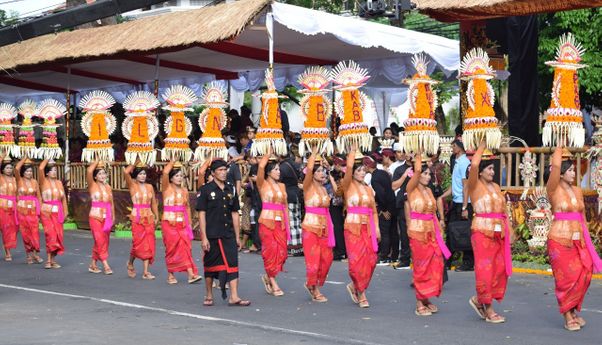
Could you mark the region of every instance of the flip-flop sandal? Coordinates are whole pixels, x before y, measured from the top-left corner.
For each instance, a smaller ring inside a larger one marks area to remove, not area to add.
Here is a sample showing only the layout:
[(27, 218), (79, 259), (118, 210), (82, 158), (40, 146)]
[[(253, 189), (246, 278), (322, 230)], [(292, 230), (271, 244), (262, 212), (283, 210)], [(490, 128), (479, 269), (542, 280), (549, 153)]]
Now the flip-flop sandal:
[(472, 296), (469, 300), (469, 304), (481, 319), (485, 320), (486, 318), (483, 307), (478, 305), (473, 299)]
[(48, 262), (44, 265), (45, 270), (46, 269), (52, 269), (53, 267), (52, 268), (52, 263)]
[(347, 284), (346, 288), (352, 300), (355, 304), (358, 304), (359, 302), (358, 298), (357, 293), (353, 285), (353, 283), (348, 283), (350, 284)]
[(420, 316), (431, 316), (432, 314), (432, 313), (427, 306), (423, 306), (415, 309), (415, 315)]
[(438, 312), (438, 307), (435, 305), (431, 303), (430, 303), (426, 305), (427, 309), (432, 313), (434, 314)]
[(505, 322), (505, 318), (496, 313), (491, 314), (493, 315), (488, 315), (485, 320), (486, 322), (494, 324), (504, 323)]
[(145, 274), (143, 274), (142, 279), (145, 280), (154, 280), (155, 278), (155, 276), (149, 273)]
[(44, 260), (42, 258), (38, 257), (36, 258), (34, 258), (34, 263), (36, 264), (40, 264), (44, 262)]
[(52, 268), (54, 269), (58, 269), (62, 267), (62, 266), (55, 262), (53, 263), (52, 264)]
[(574, 319), (564, 324), (564, 328), (569, 331), (579, 331), (581, 328), (578, 321)]
[(127, 274), (129, 278), (135, 278), (136, 276), (136, 272), (134, 266), (132, 265), (127, 264)]
[(251, 302), (247, 300), (242, 300), (242, 299), (235, 302), (230, 302), (229, 301), (228, 306), (235, 307), (246, 307), (251, 305)]
[(277, 290), (273, 290), (273, 296), (278, 297), (284, 296), (284, 292), (280, 289), (275, 289)]
[(104, 269), (104, 274), (107, 275), (112, 275), (113, 273), (114, 272), (110, 269)]
[(92, 273), (97, 274), (101, 273), (102, 271), (96, 267), (93, 267), (89, 266), (88, 268), (88, 272)]
[(572, 312), (573, 318), (573, 319), (577, 321), (577, 323), (581, 326), (579, 327), (583, 327), (587, 324), (585, 320), (581, 317), (576, 314), (576, 312)]
[(203, 306), (213, 306), (214, 304), (213, 299), (211, 298), (205, 298), (203, 302)]
[(167, 282), (169, 285), (174, 285), (178, 283), (178, 282), (174, 277), (173, 279), (168, 279)]
[(26, 263), (29, 265), (32, 265), (34, 263), (34, 259), (29, 257), (26, 259)]
[(273, 293), (273, 292), (270, 281), (268, 276), (264, 274), (264, 275), (261, 276), (262, 282), (263, 282), (266, 293), (270, 294), (271, 296)]
[(9, 262), (12, 261), (12, 257), (10, 256), (6, 257), (5, 256), (5, 261)]
[(319, 303), (324, 303), (328, 301), (328, 300), (323, 294), (319, 294), (319, 295), (312, 297), (312, 301)]
[(201, 280), (202, 278), (202, 276), (198, 275), (200, 276), (196, 276), (190, 279), (188, 279), (188, 284), (193, 284)]
[(365, 300), (361, 300), (358, 302), (358, 306), (361, 308), (369, 308), (370, 306), (369, 302), (368, 301), (368, 300), (363, 299)]

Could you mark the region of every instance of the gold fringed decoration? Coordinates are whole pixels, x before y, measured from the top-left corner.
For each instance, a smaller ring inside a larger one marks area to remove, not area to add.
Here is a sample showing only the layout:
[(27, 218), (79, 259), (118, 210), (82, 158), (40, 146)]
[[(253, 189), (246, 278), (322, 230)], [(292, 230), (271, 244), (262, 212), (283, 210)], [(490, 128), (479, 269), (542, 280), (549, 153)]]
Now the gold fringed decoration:
[(202, 135), (198, 142), (198, 146), (195, 151), (194, 155), (195, 161), (204, 161), (208, 159), (220, 158), (226, 160), (228, 159), (228, 152), (221, 131), (226, 125), (226, 114), (224, 109), (229, 104), (225, 101), (227, 92), (225, 88), (219, 82), (212, 82), (204, 86), (201, 96), (202, 105), (207, 106), (199, 116), (199, 125), (202, 131)]
[(438, 151), (440, 138), (436, 127), (437, 123), (435, 119), (435, 110), (438, 105), (437, 96), (432, 87), (432, 86), (438, 82), (430, 78), (427, 73), (428, 62), (423, 54), (418, 54), (413, 56), (412, 61), (416, 72), (412, 78), (404, 80), (405, 84), (409, 85), (408, 95), (410, 103), (410, 110), (408, 119), (404, 123), (404, 131), (400, 136), (400, 143), (403, 149), (407, 153), (414, 153), (419, 151), (429, 155), (434, 155)]
[(494, 77), (494, 72), (492, 68), (489, 64), (489, 58), (486, 52), (480, 48), (474, 48), (465, 55), (460, 66), (460, 79), (468, 81), (467, 94), (467, 98), (469, 107), (466, 112), (463, 125), (463, 134), (462, 138), (464, 145), (467, 150), (475, 150), (481, 141), (485, 140), (487, 147), (492, 150), (496, 150), (500, 147), (502, 135), (493, 107), (495, 100), (494, 90), (488, 81)]
[(193, 103), (197, 101), (197, 97), (191, 89), (185, 86), (179, 85), (175, 85), (166, 90), (162, 97), (168, 104), (162, 108), (171, 112), (171, 116), (165, 120), (164, 127), (168, 137), (164, 140), (165, 145), (161, 152), (161, 159), (165, 161), (173, 160), (187, 162), (192, 158), (192, 151), (189, 147), (190, 141), (188, 137), (192, 131), (192, 124), (189, 119), (185, 116), (184, 112), (193, 110), (191, 107)]
[(273, 148), (273, 152), (278, 155), (285, 155), (287, 152), (287, 145), (283, 135), (281, 118), (278, 99), (286, 96), (280, 96), (276, 91), (273, 78), (273, 74), (271, 69), (267, 69), (265, 73), (265, 80), (267, 88), (260, 96), (262, 100), (262, 108), (260, 116), (260, 125), (251, 147), (251, 154), (255, 156), (261, 156), (267, 154), (270, 146)]
[(444, 163), (448, 165), (450, 165), (451, 159), (452, 153), (453, 155), (452, 142), (454, 141), (454, 137), (450, 136), (441, 136), (439, 142), (439, 149), (440, 151), (439, 160)]
[(381, 138), (377, 140), (380, 144), (381, 149), (392, 149), (395, 142), (395, 139), (387, 139)]
[(331, 78), (336, 85), (337, 94), (335, 100), (335, 109), (337, 114), (341, 119), (341, 124), (339, 127), (339, 135), (336, 141), (339, 152), (343, 153), (349, 151), (352, 145), (357, 146), (359, 150), (366, 151), (370, 151), (372, 144), (372, 137), (369, 131), (368, 125), (364, 123), (363, 116), (363, 112), (369, 105), (371, 101), (359, 88), (365, 85), (365, 81), (370, 78), (367, 73), (366, 69), (362, 68), (354, 61), (347, 62), (342, 61), (331, 71)]
[(546, 122), (543, 129), (542, 141), (544, 146), (555, 146), (559, 144), (564, 146), (579, 147), (583, 147), (585, 143), (585, 131), (582, 122), (582, 114), (580, 110), (579, 87), (577, 70), (587, 66), (579, 63), (585, 50), (580, 44), (576, 42), (574, 36), (570, 33), (560, 36), (559, 48), (557, 48), (556, 61), (545, 62), (554, 68), (554, 76), (550, 106), (545, 114)]
[(116, 130), (117, 126), (116, 119), (110, 112), (110, 108), (114, 105), (115, 100), (108, 92), (97, 90), (89, 93), (80, 100), (79, 106), (85, 114), (81, 121), (81, 127), (83, 132), (88, 138), (86, 146), (82, 152), (82, 162), (89, 162), (98, 161), (107, 162), (112, 162), (114, 159), (114, 151), (109, 136)]
[(149, 166), (155, 165), (156, 157), (156, 152), (153, 147), (153, 141), (158, 134), (159, 130), (159, 123), (154, 115), (154, 111), (160, 104), (156, 97), (151, 93), (147, 91), (138, 91), (129, 95), (124, 102), (123, 106), (126, 111), (126, 118), (122, 125), (122, 131), (128, 142), (127, 149), (125, 153), (126, 162), (131, 165), (135, 164), (137, 159)]
[(306, 69), (304, 73), (299, 76), (298, 81), (304, 88), (298, 92), (305, 94), (300, 103), (301, 108), (304, 118), (304, 126), (301, 132), (301, 139), (299, 147), (300, 156), (304, 156), (306, 150), (311, 152), (313, 147), (317, 146), (318, 153), (329, 155), (334, 154), (334, 148), (330, 136), (330, 132), (327, 123), (332, 114), (332, 103), (325, 94), (328, 90), (326, 88), (330, 82), (329, 72), (324, 67), (314, 66)]
[(42, 159), (51, 159), (55, 160), (61, 158), (63, 154), (62, 149), (59, 147), (57, 137), (57, 128), (62, 126), (56, 123), (56, 119), (57, 119), (65, 115), (67, 110), (65, 105), (53, 99), (46, 99), (40, 103), (36, 115), (44, 120), (42, 127), (43, 131), (43, 140), (42, 144), (38, 149), (35, 158)]
[(11, 121), (17, 116), (17, 109), (13, 105), (6, 103), (2, 103), (0, 106), (0, 154), (4, 156), (15, 155), (15, 151), (17, 148), (15, 143), (14, 130), (14, 126)]
[(37, 150), (35, 143), (34, 128), (38, 125), (32, 123), (32, 118), (36, 116), (38, 107), (34, 101), (26, 100), (18, 106), (18, 113), (23, 116), (22, 124), (18, 126), (19, 130), (18, 135), (18, 144), (13, 153), (16, 158), (20, 158), (24, 156), (36, 158), (37, 154)]

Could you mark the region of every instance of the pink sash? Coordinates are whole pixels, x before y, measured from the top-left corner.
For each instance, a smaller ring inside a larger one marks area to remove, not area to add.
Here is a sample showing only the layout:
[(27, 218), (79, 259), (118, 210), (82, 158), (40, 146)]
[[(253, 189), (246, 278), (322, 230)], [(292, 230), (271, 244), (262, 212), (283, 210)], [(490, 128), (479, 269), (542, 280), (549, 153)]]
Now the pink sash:
[(574, 221), (578, 221), (581, 226), (586, 247), (591, 256), (594, 268), (594, 272), (602, 272), (602, 261), (597, 253), (595, 248), (593, 244), (582, 213), (576, 212), (558, 212), (554, 214), (554, 220)]
[(329, 208), (325, 207), (306, 207), (305, 209), (307, 213), (315, 214), (321, 216), (325, 216), (327, 220), (328, 238), (328, 247), (332, 248), (335, 246), (335, 242), (334, 229), (331, 217), (329, 210)]
[(64, 222), (64, 213), (63, 204), (61, 200), (49, 200), (47, 201), (42, 201), (46, 204), (59, 207), (58, 208), (58, 219), (59, 223), (63, 224)]
[(110, 232), (113, 225), (112, 206), (110, 202), (106, 201), (92, 201), (91, 206), (93, 207), (100, 208), (104, 208), (106, 212), (106, 217), (103, 224), (103, 231), (106, 232)]
[(18, 198), (19, 200), (30, 201), (34, 201), (36, 206), (36, 213), (39, 217), (40, 213), (40, 205), (39, 200), (36, 196), (30, 195), (26, 195), (28, 196), (19, 196)]
[(150, 209), (152, 205), (148, 204), (133, 204), (133, 209), (136, 210), (136, 222), (140, 223), (140, 210), (143, 209)]
[(19, 224), (17, 214), (17, 207), (16, 203), (17, 201), (16, 196), (6, 195), (0, 195), (0, 199), (8, 200), (12, 201), (13, 205), (13, 210), (15, 225), (17, 225)]
[(266, 210), (279, 211), (282, 213), (284, 219), (283, 220), (285, 224), (286, 233), (287, 235), (287, 241), (291, 242), (290, 241), (291, 239), (290, 229), (290, 225), (288, 215), (288, 206), (286, 205), (274, 203), (262, 202), (262, 209)]
[(372, 246), (374, 252), (378, 252), (378, 242), (376, 236), (376, 228), (374, 220), (374, 213), (372, 208), (368, 207), (355, 206), (346, 207), (349, 214), (368, 215), (370, 219), (371, 234), (371, 238)]
[(504, 251), (505, 267), (507, 276), (512, 276), (512, 261), (510, 239), (510, 234), (508, 222), (506, 214), (502, 213), (480, 213), (474, 215), (477, 217), (489, 219), (499, 219), (503, 221), (504, 225)]
[(194, 237), (186, 208), (184, 205), (173, 205), (169, 206), (164, 206), (163, 211), (166, 212), (180, 212), (184, 214), (184, 225), (190, 239), (192, 240)]
[(416, 220), (429, 221), (433, 221), (435, 230), (435, 238), (438, 245), (445, 259), (448, 259), (451, 255), (451, 253), (445, 244), (442, 236), (439, 224), (437, 217), (433, 214), (428, 214), (415, 212), (411, 212), (410, 218)]

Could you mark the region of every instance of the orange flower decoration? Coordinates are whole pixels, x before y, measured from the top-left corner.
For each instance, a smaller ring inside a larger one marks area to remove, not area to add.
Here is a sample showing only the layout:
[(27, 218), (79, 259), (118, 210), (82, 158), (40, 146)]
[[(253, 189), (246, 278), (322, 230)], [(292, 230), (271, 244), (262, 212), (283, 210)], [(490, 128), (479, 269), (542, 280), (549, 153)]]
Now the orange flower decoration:
[(324, 68), (319, 66), (307, 68), (304, 73), (299, 76), (298, 81), (305, 88), (299, 91), (306, 95), (300, 100), (301, 110), (305, 119), (303, 128), (301, 132), (301, 141), (299, 147), (299, 152), (302, 157), (306, 150), (311, 151), (313, 146), (317, 146), (320, 153), (332, 154), (334, 150), (330, 137), (330, 132), (327, 123), (332, 113), (332, 102), (324, 95), (328, 91), (326, 88), (330, 82), (329, 72)]
[(366, 70), (353, 61), (346, 62), (340, 62), (332, 71), (331, 78), (336, 85), (334, 88), (338, 91), (335, 101), (335, 109), (339, 117), (341, 117), (341, 124), (339, 128), (339, 136), (336, 141), (339, 152), (345, 152), (349, 150), (351, 146), (355, 144), (360, 150), (367, 151), (371, 149), (372, 137), (369, 132), (368, 125), (364, 123), (363, 115), (363, 111), (367, 108), (371, 101), (359, 88), (365, 85), (365, 81), (370, 78)]
[(198, 142), (198, 146), (194, 154), (195, 160), (204, 161), (208, 159), (217, 158), (228, 159), (228, 152), (221, 131), (226, 126), (226, 114), (223, 108), (227, 107), (228, 103), (225, 101), (227, 92), (223, 85), (218, 82), (213, 82), (205, 85), (201, 97), (204, 106), (208, 106), (201, 114), (199, 118), (199, 125), (202, 131), (202, 135)]
[(546, 113), (546, 124), (544, 125), (542, 138), (544, 146), (554, 146), (559, 143), (564, 146), (583, 147), (585, 140), (585, 131), (582, 122), (582, 114), (580, 109), (579, 90), (577, 70), (586, 66), (579, 63), (582, 55), (585, 51), (580, 44), (576, 42), (574, 36), (570, 33), (560, 37), (560, 43), (557, 51), (556, 60), (547, 62), (546, 64), (554, 67), (554, 79), (552, 89), (552, 98), (550, 106)]
[(115, 117), (110, 112), (110, 108), (114, 105), (115, 101), (113, 97), (107, 92), (97, 90), (89, 93), (80, 100), (79, 106), (85, 114), (82, 119), (81, 123), (81, 127), (84, 133), (88, 138), (86, 146), (82, 152), (82, 161), (87, 162), (100, 161), (109, 162), (114, 160), (114, 150), (109, 137), (115, 130), (117, 126)]
[(416, 70), (416, 74), (410, 79), (403, 80), (409, 85), (409, 89), (408, 93), (410, 102), (410, 110), (409, 117), (404, 123), (404, 131), (400, 138), (400, 143), (405, 152), (415, 152), (419, 151), (428, 154), (435, 154), (439, 148), (439, 135), (436, 127), (435, 110), (438, 105), (436, 95), (431, 86), (438, 82), (429, 78), (427, 72), (428, 62), (423, 54), (419, 54), (412, 57), (412, 62)]
[(265, 155), (268, 150), (271, 145), (275, 154), (280, 155), (286, 154), (287, 150), (286, 142), (283, 136), (281, 117), (279, 107), (278, 99), (285, 96), (279, 96), (275, 88), (272, 71), (268, 68), (265, 73), (265, 78), (267, 89), (261, 94), (262, 104), (262, 109), (260, 119), (260, 125), (251, 147), (251, 153), (254, 155)]
[(164, 126), (167, 137), (164, 141), (165, 145), (161, 152), (161, 158), (165, 161), (173, 160), (184, 161), (189, 161), (192, 156), (192, 151), (189, 147), (190, 141), (188, 137), (192, 131), (192, 124), (189, 119), (185, 116), (184, 112), (193, 110), (190, 106), (198, 100), (192, 89), (185, 86), (179, 85), (174, 85), (167, 90), (162, 96), (168, 104), (162, 108), (171, 112), (171, 116), (166, 119)]
[(153, 112), (160, 104), (156, 97), (151, 93), (147, 91), (138, 91), (129, 95), (123, 103), (127, 116), (122, 125), (122, 129), (123, 135), (129, 140), (125, 156), (127, 164), (135, 164), (137, 159), (150, 166), (154, 165), (156, 158), (156, 153), (153, 148), (153, 141), (157, 135), (159, 130), (158, 122)]

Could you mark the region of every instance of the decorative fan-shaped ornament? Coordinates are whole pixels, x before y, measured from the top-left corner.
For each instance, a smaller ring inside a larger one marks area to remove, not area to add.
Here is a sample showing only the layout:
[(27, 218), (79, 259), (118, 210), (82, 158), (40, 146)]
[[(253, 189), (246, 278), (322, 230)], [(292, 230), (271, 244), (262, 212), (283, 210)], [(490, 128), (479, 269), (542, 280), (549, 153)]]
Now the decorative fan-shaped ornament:
[(195, 160), (200, 161), (204, 161), (208, 159), (219, 158), (226, 160), (228, 159), (228, 152), (221, 131), (226, 125), (226, 114), (223, 108), (228, 106), (226, 99), (227, 91), (221, 83), (217, 82), (212, 82), (205, 85), (201, 94), (202, 105), (206, 106), (199, 118), (199, 124), (202, 134), (194, 154)]
[(551, 103), (545, 114), (546, 122), (543, 129), (542, 141), (544, 146), (553, 146), (560, 144), (564, 146), (583, 147), (585, 143), (585, 130), (582, 123), (582, 113), (580, 109), (579, 88), (578, 75), (577, 70), (587, 66), (579, 63), (582, 55), (585, 51), (581, 45), (575, 41), (575, 37), (570, 33), (561, 36), (556, 55), (556, 61), (545, 62), (554, 68), (554, 76), (552, 88), (552, 98)]
[(0, 106), (0, 153), (4, 156), (15, 155), (15, 150), (18, 150), (15, 143), (14, 128), (15, 127), (12, 123), (12, 121), (17, 115), (17, 109), (13, 105), (6, 103), (2, 103)]
[(13, 153), (14, 157), (20, 158), (24, 156), (33, 157), (37, 157), (37, 150), (35, 143), (34, 128), (38, 125), (32, 123), (32, 118), (36, 116), (38, 107), (34, 101), (26, 100), (18, 106), (18, 113), (23, 116), (23, 121), (19, 127), (18, 136), (18, 144)]
[(150, 166), (154, 165), (156, 158), (156, 153), (153, 148), (153, 142), (159, 131), (158, 122), (153, 112), (160, 104), (156, 97), (151, 93), (147, 91), (138, 91), (129, 95), (123, 103), (127, 116), (122, 125), (122, 131), (124, 135), (128, 140), (128, 146), (125, 155), (127, 164), (134, 164), (139, 158), (141, 162)]
[(107, 92), (97, 90), (89, 93), (80, 100), (79, 106), (85, 114), (82, 119), (81, 124), (82, 131), (88, 138), (86, 146), (82, 152), (82, 161), (87, 162), (100, 161), (109, 162), (114, 160), (114, 150), (109, 137), (115, 130), (117, 126), (115, 117), (110, 112), (110, 108), (114, 105), (115, 101), (113, 97)]
[(43, 141), (37, 152), (37, 158), (42, 159), (51, 159), (55, 160), (62, 157), (62, 149), (59, 147), (57, 137), (57, 128), (62, 126), (56, 123), (56, 119), (64, 116), (67, 110), (65, 105), (54, 99), (47, 99), (38, 104), (37, 116), (45, 120), (42, 126), (43, 132)]
[(285, 98), (285, 96), (281, 96), (276, 92), (272, 71), (268, 68), (265, 73), (265, 81), (268, 88), (260, 95), (262, 102), (262, 107), (259, 128), (251, 147), (251, 153), (254, 155), (266, 155), (271, 145), (273, 152), (278, 155), (284, 155), (287, 151), (287, 147), (282, 130), (282, 125), (278, 100), (280, 98)]
[(495, 100), (495, 95), (491, 86), (488, 80), (492, 79), (495, 75), (494, 71), (489, 64), (489, 58), (486, 52), (480, 48), (474, 48), (465, 55), (460, 66), (460, 79), (468, 81), (467, 96), (469, 107), (466, 112), (463, 125), (464, 129), (463, 138), (464, 145), (467, 150), (475, 150), (483, 139), (485, 141), (488, 149), (498, 149), (501, 143), (502, 136), (493, 107)]
[(300, 100), (301, 110), (305, 119), (303, 128), (301, 131), (301, 139), (299, 147), (299, 152), (302, 157), (305, 153), (305, 150), (311, 151), (314, 146), (318, 146), (318, 152), (329, 155), (333, 154), (334, 148), (330, 136), (330, 131), (328, 127), (328, 121), (332, 114), (332, 103), (325, 94), (328, 90), (326, 88), (330, 82), (329, 72), (323, 67), (315, 66), (307, 68), (305, 72), (299, 76), (298, 81), (305, 89), (298, 91), (306, 95)]
[(164, 126), (167, 136), (164, 141), (165, 145), (161, 152), (161, 157), (163, 161), (174, 160), (188, 162), (192, 156), (192, 151), (189, 147), (190, 141), (188, 137), (192, 131), (192, 124), (189, 119), (185, 116), (184, 112), (194, 110), (190, 107), (198, 100), (192, 89), (182, 85), (174, 85), (165, 91), (162, 96), (167, 104), (162, 108), (170, 111), (170, 115), (165, 121)]
[(400, 136), (400, 143), (404, 151), (414, 153), (419, 151), (425, 154), (434, 154), (438, 151), (440, 138), (436, 128), (435, 111), (438, 105), (437, 95), (431, 86), (439, 82), (430, 78), (427, 74), (428, 62), (423, 54), (418, 54), (413, 56), (412, 60), (416, 73), (411, 79), (403, 80), (409, 87), (410, 112), (408, 118), (404, 123), (404, 131)]
[(359, 89), (369, 77), (366, 69), (362, 68), (355, 61), (341, 62), (331, 71), (331, 78), (336, 85), (332, 87), (338, 91), (335, 100), (335, 109), (338, 115), (341, 119), (341, 124), (339, 128), (339, 136), (336, 141), (339, 152), (343, 153), (348, 151), (354, 143), (361, 151), (367, 151), (371, 150), (372, 138), (370, 134), (368, 125), (364, 123), (363, 114), (370, 102), (368, 97), (362, 92)]

